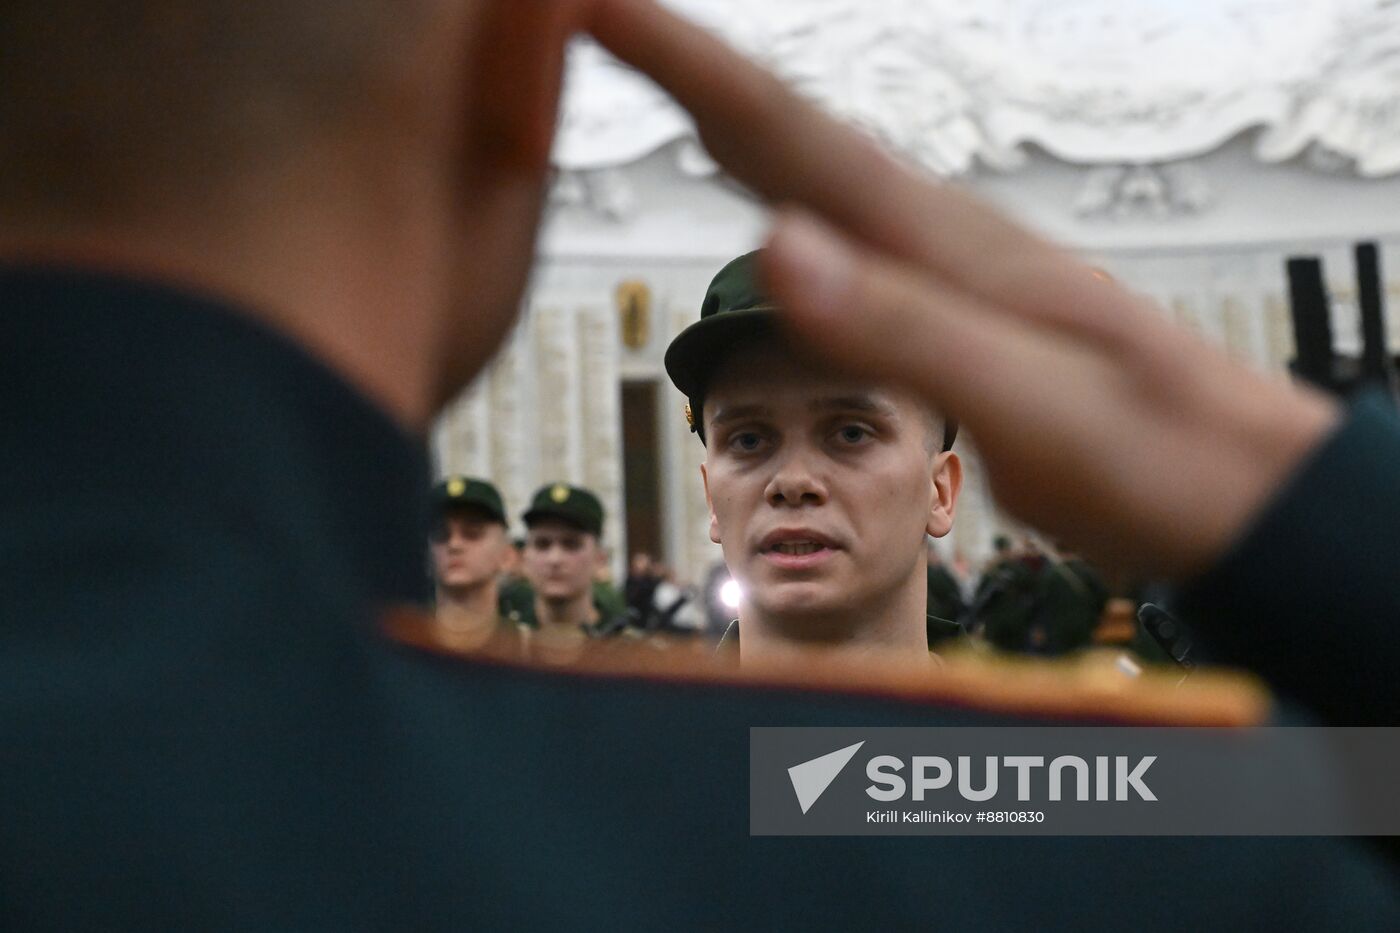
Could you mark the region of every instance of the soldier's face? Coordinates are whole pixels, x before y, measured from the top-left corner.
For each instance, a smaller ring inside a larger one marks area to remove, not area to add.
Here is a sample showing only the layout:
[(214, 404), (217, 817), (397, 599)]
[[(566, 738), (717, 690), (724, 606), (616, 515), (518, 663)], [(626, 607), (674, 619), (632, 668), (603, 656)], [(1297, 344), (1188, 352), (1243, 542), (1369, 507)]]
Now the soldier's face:
[(445, 588), (474, 588), (495, 579), (504, 566), (510, 546), (505, 527), (483, 516), (463, 511), (445, 514), (433, 532), (432, 550), (435, 578), (438, 584)]
[(578, 598), (590, 592), (601, 550), (595, 537), (564, 522), (540, 519), (528, 531), (523, 561), (525, 574), (537, 594), (548, 600), (564, 601)]
[(887, 387), (837, 379), (814, 370), (769, 340), (732, 353), (710, 381), (703, 413), (708, 441), (703, 473), (711, 515), (711, 538), (723, 546), (725, 561), (742, 588), (744, 603), (770, 618), (790, 621), (799, 630), (804, 619), (828, 621), (884, 604), (916, 575), (924, 586), (925, 534), (944, 535), (950, 528), (960, 475), (955, 455), (937, 453), (926, 411), (905, 394)]

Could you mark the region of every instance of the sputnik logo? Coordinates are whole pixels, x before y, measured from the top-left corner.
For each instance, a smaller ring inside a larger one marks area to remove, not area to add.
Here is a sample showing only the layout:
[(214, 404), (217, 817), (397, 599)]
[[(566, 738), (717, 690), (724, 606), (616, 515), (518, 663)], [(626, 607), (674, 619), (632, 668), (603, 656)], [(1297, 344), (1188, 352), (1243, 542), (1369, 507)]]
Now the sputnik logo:
[(863, 741), (789, 768), (788, 773), (803, 814), (805, 815), (832, 783), (864, 744)]

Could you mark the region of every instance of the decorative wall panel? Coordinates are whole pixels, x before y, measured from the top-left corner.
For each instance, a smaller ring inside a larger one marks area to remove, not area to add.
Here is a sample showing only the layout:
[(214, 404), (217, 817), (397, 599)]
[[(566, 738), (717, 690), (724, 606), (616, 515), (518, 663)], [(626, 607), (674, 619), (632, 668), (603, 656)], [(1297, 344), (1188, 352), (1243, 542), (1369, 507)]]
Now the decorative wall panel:
[[(977, 161), (1005, 170), (1021, 165), (1024, 145), (1033, 144), (1068, 162), (1128, 167), (1181, 160), (1210, 151), (1242, 131), (1259, 128), (1255, 156), (1270, 163), (1318, 151), (1310, 166), (1372, 177), (1400, 171), (1400, 5), (1380, 0), (978, 0), (668, 0), (781, 74), (831, 111), (855, 122), (940, 175), (965, 175)], [(695, 139), (691, 122), (654, 87), (589, 43), (581, 43), (571, 55), (565, 111), (554, 159), (560, 170), (589, 173), (625, 165), (670, 142)], [(1185, 204), (1195, 201), (1193, 178), (1143, 175), (1139, 186), (1176, 188)], [(686, 171), (704, 173), (714, 169), (691, 145), (676, 151)], [(600, 196), (615, 207), (620, 203), (614, 190)], [(1166, 195), (1145, 198), (1169, 205)]]

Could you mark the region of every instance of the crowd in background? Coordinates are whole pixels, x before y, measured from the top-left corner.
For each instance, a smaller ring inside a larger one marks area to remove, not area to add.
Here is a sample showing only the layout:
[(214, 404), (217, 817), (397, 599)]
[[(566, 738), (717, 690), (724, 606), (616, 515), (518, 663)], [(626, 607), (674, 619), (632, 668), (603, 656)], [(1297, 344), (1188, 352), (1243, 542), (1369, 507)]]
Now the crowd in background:
[[(592, 637), (650, 638), (659, 644), (686, 642), (717, 643), (737, 616), (743, 592), (720, 560), (695, 579), (645, 551), (630, 554), (625, 579), (615, 580), (609, 553), (601, 544), (602, 508), (589, 491), (559, 483), (542, 487), (526, 515), (527, 536), (509, 540), (504, 508), (494, 487), (480, 480), (457, 476), (437, 485), (433, 572), (437, 586), (439, 616), (446, 620), (466, 589), (490, 583), (485, 600), (493, 609), (492, 625), (507, 625), (527, 634), (545, 628), (554, 606), (565, 606), (557, 620)], [(1142, 661), (1171, 661), (1138, 620), (1137, 594), (1109, 579), (1079, 554), (1027, 535), (996, 537), (992, 556), (979, 567), (959, 555), (946, 562), (931, 537), (926, 548), (928, 648), (941, 652), (977, 650), (1050, 657), (1073, 655), (1096, 648), (1129, 651)], [(463, 572), (455, 549), (489, 548), (479, 573)]]

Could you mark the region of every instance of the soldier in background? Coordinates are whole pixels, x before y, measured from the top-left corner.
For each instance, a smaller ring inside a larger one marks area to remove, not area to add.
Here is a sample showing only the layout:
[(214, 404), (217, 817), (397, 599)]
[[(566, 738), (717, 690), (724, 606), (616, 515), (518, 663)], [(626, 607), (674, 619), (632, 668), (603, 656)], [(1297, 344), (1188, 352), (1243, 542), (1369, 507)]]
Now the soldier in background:
[(1016, 556), (1002, 561), (989, 571), (969, 612), (971, 627), (999, 649), (1012, 652), (1054, 655), (1066, 654), (1089, 646), (1110, 594), (1100, 573), (1076, 553), (1066, 550), (1056, 551), (1030, 543)]
[(626, 611), (597, 598), (595, 574), (598, 564), (605, 513), (599, 497), (587, 489), (556, 482), (538, 489), (523, 517), (527, 530), (523, 564), (528, 587), (516, 589), (508, 595), (508, 617), (531, 631), (531, 643), (550, 660), (562, 660), (578, 655), (586, 639), (614, 636), (628, 627)]
[(612, 549), (600, 543), (596, 553), (592, 587), (594, 601), (610, 616), (620, 616), (627, 612), (628, 606), (624, 593), (620, 590), (613, 579), (612, 566)]
[(657, 572), (657, 564), (649, 553), (639, 552), (631, 556), (628, 572), (624, 586), (624, 600), (629, 610), (640, 616), (644, 616), (652, 604), (653, 595), (662, 578)]
[(706, 613), (703, 594), (700, 589), (682, 578), (669, 564), (654, 562), (651, 569), (655, 582), (647, 596), (648, 601), (633, 617), (634, 624), (663, 644), (678, 637), (688, 637), (701, 633), (706, 625)]
[(512, 538), (499, 579), (499, 589), (503, 596), (513, 585), (523, 582), (523, 560), (524, 538)]
[(453, 635), (455, 641), (465, 647), (484, 643), (503, 623), (499, 608), (499, 580), (512, 551), (503, 502), (497, 489), (488, 481), (462, 476), (450, 476), (432, 489), (434, 515), (431, 533), (431, 545), (435, 590), (435, 618), (440, 627)]
[(1044, 588), (1043, 600), (1049, 611), (1051, 620), (1046, 632), (1046, 653), (1064, 653), (1089, 647), (1093, 642), (1095, 632), (1103, 618), (1112, 594), (1101, 571), (1077, 552), (1065, 546), (1059, 546), (1058, 560), (1051, 562)]
[(991, 559), (991, 563), (997, 563), (1009, 557), (1013, 551), (1013, 543), (1010, 536), (1003, 533), (995, 536), (993, 540), (993, 555)]

